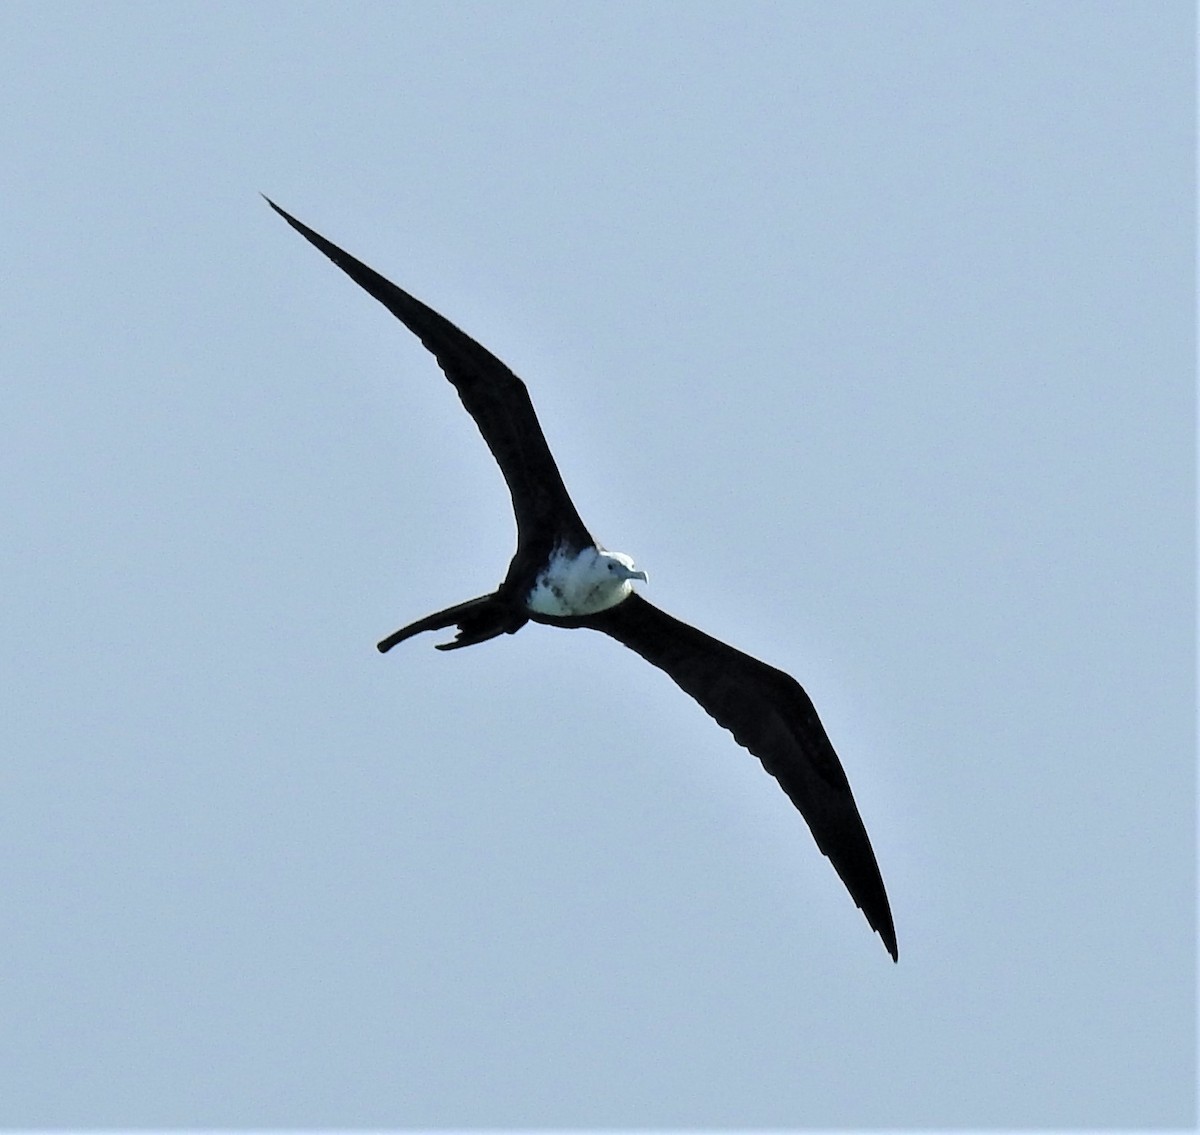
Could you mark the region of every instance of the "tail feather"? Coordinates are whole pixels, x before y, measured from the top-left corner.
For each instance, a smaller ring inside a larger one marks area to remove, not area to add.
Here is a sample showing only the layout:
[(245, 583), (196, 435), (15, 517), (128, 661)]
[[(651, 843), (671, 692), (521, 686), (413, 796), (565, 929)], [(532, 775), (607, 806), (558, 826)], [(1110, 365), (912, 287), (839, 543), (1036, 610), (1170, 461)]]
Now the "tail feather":
[(391, 634), (377, 644), (377, 648), (382, 654), (409, 638), (426, 631), (441, 630), (457, 624), (458, 632), (454, 641), (436, 646), (440, 650), (452, 650), (482, 642), (504, 633), (514, 633), (526, 620), (523, 616), (515, 619), (512, 607), (494, 593), (466, 601), (421, 619)]

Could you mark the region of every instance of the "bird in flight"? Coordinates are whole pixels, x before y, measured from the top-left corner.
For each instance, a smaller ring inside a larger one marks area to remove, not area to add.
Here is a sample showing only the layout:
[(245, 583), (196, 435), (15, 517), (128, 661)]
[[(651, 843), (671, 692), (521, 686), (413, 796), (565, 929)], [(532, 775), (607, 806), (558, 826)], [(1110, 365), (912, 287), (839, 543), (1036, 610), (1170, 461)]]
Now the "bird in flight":
[(892, 916), (876, 859), (845, 774), (808, 695), (792, 677), (659, 610), (634, 591), (632, 582), (648, 580), (628, 555), (603, 549), (590, 535), (569, 496), (538, 421), (525, 384), (498, 359), (455, 325), (266, 199), (268, 204), (291, 226), (401, 321), (432, 353), (490, 448), (510, 490), (517, 526), (517, 549), (497, 590), (422, 618), (384, 638), (377, 646), (382, 653), (419, 633), (456, 627), (455, 639), (436, 648), (451, 651), (516, 632), (529, 621), (566, 628), (588, 628), (608, 634), (665, 673), (764, 765), (805, 819), (815, 840), (895, 961), (899, 957)]

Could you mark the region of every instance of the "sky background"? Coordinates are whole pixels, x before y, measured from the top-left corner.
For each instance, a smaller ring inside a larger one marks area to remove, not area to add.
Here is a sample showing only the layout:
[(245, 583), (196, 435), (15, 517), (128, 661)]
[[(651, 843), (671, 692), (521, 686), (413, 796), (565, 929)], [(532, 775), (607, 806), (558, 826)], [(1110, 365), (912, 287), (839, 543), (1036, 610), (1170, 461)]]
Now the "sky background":
[[(1138, 3), (438, 4), (4, 4), (0, 9), (2, 312), (0, 826), (0, 1124), (14, 1126), (1188, 1127), (1195, 1116), (1194, 19), (1191, 4)], [(401, 624), (494, 587), (505, 571), (515, 535), (504, 483), (453, 391), (413, 337), (265, 207), (260, 191), (463, 326), (523, 375), (580, 512), (599, 539), (649, 570), (651, 601), (795, 675), (811, 694), (846, 767), (891, 895), (901, 953), (894, 966), (773, 780), (666, 678), (603, 636), (539, 628), (448, 656), (424, 636), (381, 658), (373, 643)]]

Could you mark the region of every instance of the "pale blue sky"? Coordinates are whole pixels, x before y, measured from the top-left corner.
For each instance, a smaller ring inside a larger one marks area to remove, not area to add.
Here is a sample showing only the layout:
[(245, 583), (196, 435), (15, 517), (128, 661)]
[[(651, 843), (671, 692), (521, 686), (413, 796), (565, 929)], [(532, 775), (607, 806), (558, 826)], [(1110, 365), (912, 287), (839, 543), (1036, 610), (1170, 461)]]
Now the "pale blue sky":
[[(1186, 3), (5, 5), (0, 8), (4, 436), (0, 441), (6, 758), (0, 791), (0, 1124), (9, 1126), (1144, 1127), (1195, 1122), (1194, 395), (1194, 13)], [(408, 333), (271, 213), (260, 191), (458, 322), (524, 376), (579, 509), (597, 537), (649, 570), (652, 601), (796, 675), (813, 697), (846, 766), (888, 884), (901, 950), (894, 966), (773, 781), (667, 679), (602, 636), (541, 629), (446, 656), (424, 637), (380, 658), (372, 644), (400, 624), (495, 586), (509, 559), (514, 531), (502, 479), (450, 386)]]

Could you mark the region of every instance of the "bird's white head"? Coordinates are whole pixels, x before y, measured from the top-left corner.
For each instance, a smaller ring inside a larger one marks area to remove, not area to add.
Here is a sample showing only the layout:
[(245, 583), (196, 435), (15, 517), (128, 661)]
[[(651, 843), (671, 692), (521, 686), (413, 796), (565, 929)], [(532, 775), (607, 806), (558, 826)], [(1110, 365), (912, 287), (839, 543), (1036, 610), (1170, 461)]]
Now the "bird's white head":
[(648, 583), (648, 575), (643, 571), (636, 569), (633, 558), (623, 553), (600, 550), (598, 557), (598, 564), (603, 566), (603, 570), (607, 571), (612, 578), (625, 581), (637, 580)]

